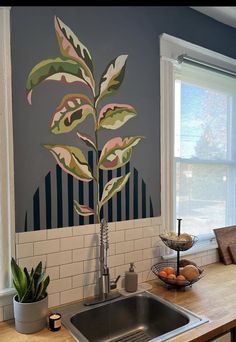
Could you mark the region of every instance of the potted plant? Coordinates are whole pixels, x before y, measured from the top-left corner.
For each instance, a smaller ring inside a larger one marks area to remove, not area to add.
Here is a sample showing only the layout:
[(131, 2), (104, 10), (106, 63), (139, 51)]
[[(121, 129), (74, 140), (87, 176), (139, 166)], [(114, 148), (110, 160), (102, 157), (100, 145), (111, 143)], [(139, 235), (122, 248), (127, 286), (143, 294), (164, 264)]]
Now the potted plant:
[(17, 293), (13, 299), (13, 304), (16, 330), (21, 333), (33, 333), (38, 331), (42, 329), (46, 326), (47, 321), (48, 309), (48, 296), (46, 291), (50, 281), (50, 277), (45, 275), (45, 268), (42, 267), (42, 262), (39, 262), (35, 269), (32, 267), (30, 274), (25, 266), (24, 269), (18, 265), (12, 256), (11, 263), (11, 268), (13, 280), (13, 285), (15, 288)]

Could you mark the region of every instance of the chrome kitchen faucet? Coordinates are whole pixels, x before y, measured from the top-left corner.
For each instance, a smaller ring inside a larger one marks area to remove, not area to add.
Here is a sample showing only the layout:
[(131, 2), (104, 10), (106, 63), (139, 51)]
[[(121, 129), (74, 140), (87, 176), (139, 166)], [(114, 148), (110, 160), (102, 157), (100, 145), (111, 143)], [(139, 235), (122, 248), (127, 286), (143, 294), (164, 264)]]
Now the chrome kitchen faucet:
[(109, 267), (108, 269), (107, 260), (107, 252), (109, 247), (108, 234), (108, 226), (107, 222), (104, 218), (101, 220), (100, 227), (100, 254), (99, 258), (100, 266), (99, 273), (100, 271), (99, 278), (99, 293), (97, 298), (93, 299), (92, 300), (85, 303), (85, 305), (91, 305), (110, 300), (116, 298), (120, 296), (120, 292), (111, 292), (111, 290), (116, 289), (118, 280), (119, 280), (120, 276), (120, 275), (114, 280), (110, 280)]

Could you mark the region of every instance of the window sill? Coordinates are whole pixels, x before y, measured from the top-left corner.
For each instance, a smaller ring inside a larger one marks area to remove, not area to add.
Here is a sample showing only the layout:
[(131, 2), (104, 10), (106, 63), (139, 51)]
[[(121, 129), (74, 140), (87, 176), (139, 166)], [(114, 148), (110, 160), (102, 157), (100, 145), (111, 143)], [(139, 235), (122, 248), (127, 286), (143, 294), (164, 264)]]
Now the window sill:
[[(198, 242), (190, 249), (186, 251), (180, 252), (181, 254), (181, 256), (193, 254), (204, 252), (209, 250), (218, 248), (218, 245), (216, 241), (211, 241), (207, 240), (207, 241)], [(164, 255), (163, 254), (162, 259), (167, 260), (176, 257), (177, 253), (178, 252), (170, 250), (170, 254)]]
[(17, 293), (16, 292), (14, 288), (7, 288), (9, 289), (1, 290), (0, 293), (0, 306), (2, 306), (12, 304), (12, 300), (13, 296)]

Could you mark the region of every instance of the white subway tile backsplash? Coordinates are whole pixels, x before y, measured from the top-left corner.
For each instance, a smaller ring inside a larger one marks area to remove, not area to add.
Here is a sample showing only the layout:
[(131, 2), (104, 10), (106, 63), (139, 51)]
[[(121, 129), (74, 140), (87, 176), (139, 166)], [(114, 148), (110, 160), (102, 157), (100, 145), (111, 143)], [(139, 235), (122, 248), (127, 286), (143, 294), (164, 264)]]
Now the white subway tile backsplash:
[[(116, 278), (119, 274), (122, 278), (123, 276), (124, 278), (125, 272), (129, 270), (129, 264), (124, 264), (126, 265), (123, 265), (115, 267), (115, 271), (114, 278)], [(119, 283), (121, 282), (119, 279)]]
[(60, 248), (60, 243), (59, 239), (52, 239), (54, 240), (49, 240), (45, 241), (37, 242), (34, 243), (34, 255), (41, 255), (48, 254), (56, 252), (58, 252)]
[(118, 255), (113, 255), (109, 257), (109, 267), (113, 267), (121, 265), (125, 264), (124, 263), (124, 254), (120, 254)]
[(151, 218), (142, 218), (144, 219), (140, 219), (134, 220), (134, 225), (135, 229), (137, 227), (141, 227), (150, 226), (151, 224)]
[[(80, 275), (73, 276), (72, 281), (72, 288), (76, 288), (81, 287), (84, 285), (84, 274), (80, 274)], [(90, 274), (94, 274), (93, 272)]]
[(84, 247), (90, 247), (99, 245), (99, 236), (96, 232), (96, 234), (90, 235), (85, 235), (84, 238)]
[(142, 274), (142, 278), (143, 282), (155, 279), (157, 279), (157, 276), (150, 270), (146, 270), (148, 271), (143, 271)]
[(153, 237), (152, 238), (152, 247), (154, 247), (163, 246), (164, 248), (164, 243), (162, 241), (159, 236), (155, 236)]
[[(25, 266), (30, 269), (38, 264), (39, 260), (46, 264), (46, 272), (50, 277), (51, 280), (48, 288), (49, 300), (49, 307), (57, 306), (92, 296), (98, 291), (99, 264), (100, 240), (100, 224), (90, 224), (88, 225), (44, 230), (32, 232), (16, 233), (16, 256), (21, 266)], [(160, 239), (159, 235), (164, 228), (162, 226), (162, 221), (160, 217), (123, 221), (117, 222), (108, 222), (108, 229), (109, 244), (108, 255), (108, 265), (111, 279), (115, 279), (119, 274), (121, 277), (118, 282), (118, 288), (124, 287), (124, 279), (125, 271), (128, 271), (130, 262), (135, 263), (139, 283), (156, 278), (151, 270), (151, 266), (161, 261), (161, 256), (166, 254), (166, 249), (169, 250)], [(187, 255), (189, 259), (195, 261), (199, 266), (218, 261), (219, 260), (218, 249), (213, 249), (208, 251)], [(0, 321), (11, 316), (12, 296), (9, 301), (3, 303), (0, 299)], [(174, 255), (172, 260), (176, 260), (176, 255)]]
[(124, 231), (115, 231), (110, 233), (109, 234), (109, 242), (111, 243), (115, 243), (120, 242), (125, 240), (125, 236)]
[(52, 294), (64, 291), (72, 288), (72, 278), (70, 277), (66, 278), (60, 279), (50, 281), (48, 288), (48, 294)]
[(116, 243), (116, 254), (122, 254), (126, 252), (128, 252), (132, 250), (134, 250), (134, 241), (124, 241), (122, 242)]
[(125, 230), (134, 228), (134, 220), (128, 220), (124, 221), (116, 222), (116, 230)]
[(159, 233), (159, 230), (157, 226), (153, 227), (155, 226), (149, 226), (142, 228), (143, 236), (144, 237), (158, 237)]
[(46, 264), (46, 268), (48, 266), (46, 262), (46, 255), (40, 255), (42, 256), (37, 256), (24, 258), (20, 258), (19, 261), (19, 265), (23, 267), (25, 267), (30, 271), (32, 267), (35, 268), (41, 260), (42, 262), (43, 268)]
[(116, 222), (108, 222), (108, 231), (109, 233), (116, 230)]
[(78, 248), (82, 248), (84, 244), (84, 237), (82, 236), (74, 236), (72, 237), (64, 238), (60, 240), (61, 245), (60, 250), (61, 248), (61, 251), (74, 249)]
[(159, 257), (160, 255), (159, 249), (157, 248), (150, 248), (146, 249), (143, 249), (143, 260), (147, 259), (156, 258), (154, 257)]
[(126, 253), (125, 256), (125, 264), (127, 264), (131, 262), (135, 262), (139, 261), (143, 259), (142, 255), (143, 254), (139, 252), (141, 251), (134, 251), (132, 252)]
[(92, 260), (84, 261), (84, 271), (87, 272), (91, 272), (99, 270), (99, 260), (97, 259), (90, 259)]
[(61, 297), (60, 301), (62, 305), (63, 304), (70, 302), (81, 300), (83, 297), (83, 287), (78, 287), (80, 288), (76, 288), (69, 290), (61, 292)]
[(73, 262), (87, 260), (94, 259), (99, 257), (99, 247), (93, 246), (95, 247), (85, 248), (77, 249), (73, 250)]
[(91, 224), (89, 225), (85, 225), (74, 227), (73, 228), (73, 236), (79, 235), (81, 236), (86, 235), (90, 235), (95, 233), (96, 231), (96, 226), (95, 224)]
[(77, 263), (72, 263), (60, 266), (60, 278), (63, 278), (76, 275), (83, 273), (83, 262), (75, 262)]
[(47, 255), (47, 265), (48, 267), (60, 265), (67, 264), (72, 262), (72, 251), (63, 251), (65, 252), (54, 253)]
[(111, 256), (116, 254), (116, 244), (114, 243), (110, 243), (109, 245), (108, 254), (109, 259), (110, 257)]
[(50, 276), (50, 280), (60, 279), (59, 278), (59, 266), (54, 266), (56, 267), (47, 267), (46, 270), (46, 274)]
[(152, 263), (151, 259), (149, 259), (145, 260), (136, 262), (136, 272), (143, 272), (143, 271), (151, 269)]
[(162, 220), (161, 216), (157, 217), (152, 217), (151, 220), (151, 225), (153, 226), (158, 225), (162, 225)]
[(117, 277), (116, 274), (116, 267), (109, 267), (110, 279), (112, 279), (112, 280), (116, 278)]
[(137, 228), (135, 229), (130, 229), (125, 231), (125, 240), (133, 240), (138, 239), (143, 237), (142, 230), (142, 228)]
[(41, 230), (37, 231), (23, 232), (19, 233), (19, 243), (26, 243), (39, 241), (46, 240), (47, 238), (47, 231), (45, 230)]
[(25, 244), (20, 244), (16, 245), (16, 257), (17, 259), (25, 257), (33, 256), (34, 253), (33, 248), (33, 243), (23, 243)]
[(60, 293), (56, 293), (52, 294), (49, 294), (48, 297), (48, 307), (50, 308), (55, 307), (60, 305)]
[(84, 286), (83, 291), (83, 296), (84, 298), (91, 297), (95, 295), (97, 291), (96, 292), (97, 288), (96, 285), (87, 285), (89, 286)]
[(79, 287), (92, 284), (96, 284), (99, 276), (98, 272), (92, 272), (88, 273), (84, 273), (79, 275), (74, 276), (72, 280), (72, 284), (73, 288)]
[(140, 239), (134, 241), (135, 246), (135, 250), (139, 250), (147, 248), (150, 248), (151, 246), (151, 238), (144, 238)]
[(54, 239), (66, 237), (72, 236), (72, 228), (70, 227), (66, 227), (64, 228), (48, 229), (47, 232), (47, 239)]

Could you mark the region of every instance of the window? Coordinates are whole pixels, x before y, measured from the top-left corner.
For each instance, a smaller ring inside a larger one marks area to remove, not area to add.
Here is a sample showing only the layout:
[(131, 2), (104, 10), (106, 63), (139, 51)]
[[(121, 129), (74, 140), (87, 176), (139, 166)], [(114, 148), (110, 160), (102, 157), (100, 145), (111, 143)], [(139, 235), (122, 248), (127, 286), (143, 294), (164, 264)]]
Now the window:
[[(213, 64), (218, 67), (235, 71), (236, 61), (208, 50), (169, 36), (165, 35), (161, 39), (161, 95), (162, 100), (161, 104), (162, 156), (162, 175), (164, 179), (162, 183), (162, 189), (168, 189), (167, 194), (162, 192), (162, 216), (167, 217), (166, 228), (171, 229), (176, 229), (176, 218), (182, 218), (182, 230), (197, 236), (202, 240), (213, 236), (212, 229), (236, 224), (236, 143), (235, 139), (236, 121), (236, 77), (214, 67), (209, 67)], [(183, 53), (194, 57), (200, 54), (197, 58), (184, 58), (182, 63), (178, 63), (178, 57)], [(169, 171), (165, 176), (164, 167)]]
[(10, 265), (11, 255), (14, 255), (15, 246), (14, 209), (14, 197), (13, 174), (13, 140), (12, 117), (11, 81), (10, 36), (10, 7), (1, 7), (0, 10), (0, 90), (0, 172), (0, 296), (11, 286)]

